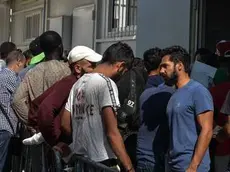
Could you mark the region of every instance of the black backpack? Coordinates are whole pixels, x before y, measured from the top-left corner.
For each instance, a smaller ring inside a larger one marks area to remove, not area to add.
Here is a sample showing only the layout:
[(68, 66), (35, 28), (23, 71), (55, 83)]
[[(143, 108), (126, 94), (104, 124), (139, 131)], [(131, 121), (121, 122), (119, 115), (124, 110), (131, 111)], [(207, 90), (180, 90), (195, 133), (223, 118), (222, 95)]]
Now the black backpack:
[[(118, 126), (123, 137), (126, 138), (130, 135), (137, 132), (139, 128), (140, 124), (139, 104), (139, 98), (144, 89), (145, 85), (145, 80), (137, 71), (139, 71), (134, 69), (129, 71), (130, 78), (129, 85), (129, 91), (128, 95), (124, 100), (122, 104), (120, 109), (118, 109), (118, 113), (117, 117), (118, 121)], [(137, 77), (141, 78), (141, 83), (137, 78)], [(122, 87), (122, 85), (119, 86)], [(136, 81), (138, 80), (139, 82)]]

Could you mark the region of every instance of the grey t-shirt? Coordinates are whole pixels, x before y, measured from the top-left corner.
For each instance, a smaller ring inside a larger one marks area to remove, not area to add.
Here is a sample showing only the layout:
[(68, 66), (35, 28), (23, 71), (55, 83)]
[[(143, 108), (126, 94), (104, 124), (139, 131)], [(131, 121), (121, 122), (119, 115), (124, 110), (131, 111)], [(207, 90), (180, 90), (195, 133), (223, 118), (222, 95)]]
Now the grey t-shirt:
[(113, 152), (106, 136), (104, 126), (101, 115), (102, 115), (102, 109), (109, 106), (113, 108), (115, 112), (120, 105), (118, 97), (118, 92), (116, 84), (110, 79), (100, 74), (96, 73), (92, 73), (83, 75), (74, 85), (71, 90), (65, 109), (71, 112), (71, 119), (73, 131), (73, 139), (72, 148), (74, 153), (82, 155), (87, 157), (94, 161), (99, 162), (116, 157)]

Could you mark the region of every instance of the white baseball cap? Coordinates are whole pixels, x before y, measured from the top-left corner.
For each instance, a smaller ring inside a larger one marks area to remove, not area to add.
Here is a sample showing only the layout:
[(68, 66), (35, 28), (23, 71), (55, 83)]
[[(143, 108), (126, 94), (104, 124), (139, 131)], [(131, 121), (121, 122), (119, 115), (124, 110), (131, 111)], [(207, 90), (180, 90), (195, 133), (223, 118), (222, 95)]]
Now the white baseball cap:
[(85, 46), (77, 46), (73, 48), (70, 52), (67, 58), (69, 63), (71, 64), (84, 59), (89, 61), (92, 62), (100, 62), (102, 58), (102, 55), (101, 55), (97, 53), (93, 50), (92, 49)]

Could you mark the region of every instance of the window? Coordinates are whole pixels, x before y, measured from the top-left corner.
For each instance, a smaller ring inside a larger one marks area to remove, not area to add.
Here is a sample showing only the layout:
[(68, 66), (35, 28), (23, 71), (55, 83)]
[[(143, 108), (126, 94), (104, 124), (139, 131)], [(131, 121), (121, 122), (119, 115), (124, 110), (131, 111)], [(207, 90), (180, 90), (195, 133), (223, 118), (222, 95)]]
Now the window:
[(131, 36), (136, 34), (137, 14), (137, 0), (110, 0), (109, 8), (110, 8), (109, 12), (108, 25), (108, 37), (116, 37)]
[(41, 14), (42, 13), (37, 13), (30, 15), (26, 16), (25, 21), (25, 40), (30, 40), (35, 38), (39, 36), (40, 30), (40, 26), (41, 20), (40, 22)]

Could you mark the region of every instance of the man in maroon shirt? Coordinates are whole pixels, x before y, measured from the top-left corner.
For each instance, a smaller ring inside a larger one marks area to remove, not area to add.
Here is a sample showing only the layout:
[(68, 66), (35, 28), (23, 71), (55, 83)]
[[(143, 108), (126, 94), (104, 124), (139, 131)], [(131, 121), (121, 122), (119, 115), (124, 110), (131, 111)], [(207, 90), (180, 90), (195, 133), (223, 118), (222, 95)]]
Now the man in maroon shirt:
[[(212, 144), (212, 149), (210, 149), (212, 152), (214, 156), (214, 164), (215, 172), (218, 172), (227, 171), (230, 158), (230, 139), (226, 137), (227, 138), (222, 138), (222, 130), (220, 130), (216, 133), (216, 137), (214, 137)], [(214, 127), (218, 126), (221, 127), (221, 128), (225, 126), (225, 125), (228, 120), (228, 115), (223, 113), (221, 113), (221, 109), (224, 103), (226, 96), (230, 89), (230, 82), (223, 82), (211, 88), (210, 91), (213, 98), (214, 105), (216, 110), (215, 123)]]
[(69, 54), (68, 59), (72, 73), (72, 74), (64, 78), (56, 83), (37, 98), (33, 101), (31, 107), (29, 111), (29, 125), (37, 130), (40, 133), (38, 133), (27, 139), (23, 140), (23, 144), (29, 145), (40, 144), (45, 140), (49, 145), (53, 146), (57, 144), (61, 139), (60, 123), (60, 119), (59, 114), (64, 107), (66, 103), (71, 89), (74, 84), (84, 73), (88, 73), (92, 72), (97, 63), (102, 60), (102, 56), (98, 54), (90, 48), (83, 46), (78, 46), (73, 48)]

